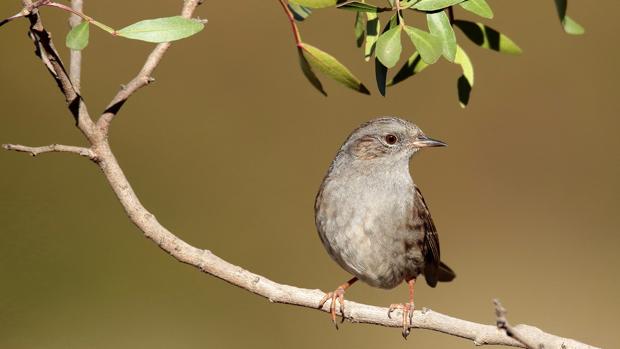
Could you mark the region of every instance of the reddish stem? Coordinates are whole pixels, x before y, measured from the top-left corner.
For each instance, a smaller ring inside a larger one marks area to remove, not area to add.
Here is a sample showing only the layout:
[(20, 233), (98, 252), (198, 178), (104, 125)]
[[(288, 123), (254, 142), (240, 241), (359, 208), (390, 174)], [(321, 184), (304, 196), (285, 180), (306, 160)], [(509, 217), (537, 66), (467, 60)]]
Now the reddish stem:
[(293, 33), (297, 48), (298, 47), (302, 47), (303, 44), (301, 40), (299, 31), (292, 13), (288, 7), (284, 0), (278, 0), (284, 11), (286, 13), (292, 28)]
[(82, 18), (90, 23), (94, 20), (90, 17), (70, 7), (63, 4), (58, 3), (49, 1), (42, 4), (43, 5), (52, 7), (56, 7), (72, 13)]

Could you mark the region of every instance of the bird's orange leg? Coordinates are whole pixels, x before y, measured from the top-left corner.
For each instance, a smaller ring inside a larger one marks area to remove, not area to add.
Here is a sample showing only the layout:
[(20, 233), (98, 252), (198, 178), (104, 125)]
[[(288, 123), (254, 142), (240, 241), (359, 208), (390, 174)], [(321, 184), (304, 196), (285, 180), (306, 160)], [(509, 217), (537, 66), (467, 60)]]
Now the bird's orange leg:
[(340, 305), (340, 312), (342, 316), (341, 322), (344, 322), (344, 311), (345, 307), (344, 302), (344, 294), (347, 289), (354, 283), (359, 279), (356, 277), (354, 277), (347, 282), (339, 286), (336, 290), (332, 292), (328, 292), (322, 299), (319, 304), (319, 308), (323, 307), (327, 300), (331, 299), (330, 310), (332, 321), (338, 330), (338, 325), (336, 319), (336, 301), (338, 301)]
[(412, 325), (413, 320), (414, 304), (414, 290), (416, 278), (412, 279), (407, 281), (408, 286), (409, 290), (409, 303), (403, 304), (391, 304), (388, 311), (388, 317), (391, 318), (391, 313), (396, 309), (400, 309), (402, 312), (402, 318), (403, 316), (402, 325), (403, 329), (402, 334), (406, 340), (410, 332), (410, 328)]

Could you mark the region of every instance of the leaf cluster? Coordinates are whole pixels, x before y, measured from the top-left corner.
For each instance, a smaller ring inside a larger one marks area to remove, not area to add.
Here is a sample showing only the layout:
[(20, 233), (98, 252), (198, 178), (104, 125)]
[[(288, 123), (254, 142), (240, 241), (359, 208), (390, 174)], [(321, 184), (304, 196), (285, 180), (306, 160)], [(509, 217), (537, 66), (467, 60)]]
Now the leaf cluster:
[[(463, 73), (457, 80), (458, 99), (463, 108), (468, 104), (474, 83), (474, 65), (463, 47), (458, 43), (454, 28), (458, 28), (468, 40), (480, 47), (502, 53), (516, 55), (521, 53), (519, 46), (510, 38), (482, 22), (456, 19), (454, 13), (455, 6), (485, 19), (492, 19), (494, 14), (487, 0), (386, 0), (382, 6), (366, 0), (355, 1), (333, 0), (278, 0), (287, 13), (293, 27), (301, 70), (310, 83), (323, 94), (327, 95), (322, 83), (314, 71), (318, 71), (347, 87), (364, 94), (371, 94), (368, 89), (348, 68), (332, 55), (302, 40), (297, 23), (308, 19), (313, 10), (331, 7), (354, 12), (354, 36), (357, 47), (361, 48), (365, 61), (374, 60), (374, 66), (377, 88), (381, 95), (386, 96), (386, 88), (400, 83), (428, 68), (442, 58), (461, 67)], [(66, 46), (73, 50), (82, 50), (88, 46), (91, 24), (114, 36), (154, 43), (169, 42), (189, 37), (203, 30), (205, 21), (177, 16), (142, 20), (118, 30), (112, 28), (84, 14), (52, 0), (38, 0), (33, 7), (55, 7), (77, 15), (84, 20), (71, 29), (66, 36)], [(567, 15), (567, 0), (554, 0), (563, 29), (567, 34), (579, 35), (584, 33), (584, 28)], [(406, 22), (407, 17), (414, 15), (425, 16), (425, 27), (417, 27)], [(25, 7), (19, 13), (0, 22), (1, 26), (16, 18), (27, 16), (34, 8)], [(403, 59), (403, 40), (410, 41), (414, 50), (407, 54), (407, 59), (396, 68)], [(390, 69), (396, 72), (388, 77)]]
[[(288, 9), (296, 21), (304, 21), (311, 15), (312, 10), (331, 7), (355, 12), (354, 35), (356, 45), (361, 48), (365, 60), (369, 61), (374, 58), (374, 64), (377, 88), (380, 93), (385, 96), (386, 88), (397, 84), (421, 72), (438, 61), (442, 57), (452, 63), (460, 65), (463, 74), (457, 79), (457, 89), (459, 101), (463, 108), (468, 104), (474, 83), (474, 66), (463, 47), (458, 43), (454, 28), (458, 28), (468, 40), (479, 47), (510, 55), (517, 55), (522, 52), (518, 45), (506, 35), (499, 32), (485, 23), (454, 18), (454, 8), (456, 7), (488, 20), (494, 17), (491, 5), (485, 0), (388, 0), (383, 6), (365, 1), (313, 0), (289, 0)], [(299, 40), (298, 45), (302, 70), (313, 86), (326, 95), (320, 80), (313, 72), (313, 68), (350, 88), (362, 93), (369, 94), (368, 90), (345, 66), (332, 56)], [(582, 34), (585, 30), (566, 14), (567, 0), (555, 0), (557, 11), (564, 29), (568, 34)], [(419, 15), (426, 17), (426, 27), (417, 27), (408, 23), (406, 16)], [(403, 63), (396, 69), (403, 56), (403, 40), (410, 41), (414, 49)], [(387, 75), (393, 68), (395, 72), (390, 79)]]

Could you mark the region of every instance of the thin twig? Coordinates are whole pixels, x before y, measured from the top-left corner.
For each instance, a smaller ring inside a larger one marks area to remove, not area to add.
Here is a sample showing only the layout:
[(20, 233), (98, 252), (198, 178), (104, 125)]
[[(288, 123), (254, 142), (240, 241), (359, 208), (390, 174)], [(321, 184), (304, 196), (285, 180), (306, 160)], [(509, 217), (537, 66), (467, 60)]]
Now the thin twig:
[(293, 15), (287, 4), (284, 0), (278, 0), (289, 20), (297, 47), (302, 47), (303, 43), (301, 40), (300, 33), (296, 23)]
[[(140, 72), (115, 95), (97, 122), (97, 126), (102, 130), (105, 137), (108, 135), (110, 124), (129, 97), (140, 88), (145, 86), (155, 80), (151, 75), (172, 43), (159, 43), (149, 55)], [(195, 9), (201, 2), (200, 0), (185, 0), (181, 16), (187, 18), (191, 17)]]
[(21, 11), (16, 14), (1, 21), (0, 22), (0, 26), (1, 26), (15, 19), (28, 16), (36, 9), (49, 3), (52, 0), (44, 0), (30, 1), (22, 0), (23, 8)]
[[(80, 50), (70, 50), (70, 64), (69, 75), (75, 89), (79, 93), (81, 86), (81, 67), (82, 55)], [(78, 14), (72, 13), (69, 18), (69, 24), (72, 29), (81, 23), (82, 19)], [(79, 13), (83, 12), (83, 0), (71, 0), (71, 8)]]
[(46, 6), (58, 8), (77, 16), (84, 20), (91, 22), (95, 21), (94, 20), (93, 18), (84, 14), (82, 10), (77, 8), (73, 6), (73, 2), (72, 0), (71, 6), (67, 6), (61, 3), (58, 3), (51, 1), (44, 3), (45, 7)]
[(95, 20), (91, 17), (82, 12), (77, 10), (72, 7), (64, 5), (64, 4), (51, 1), (47, 0), (43, 5), (46, 6), (58, 8), (75, 15), (79, 17), (83, 20), (97, 26), (103, 30), (114, 36), (118, 35), (117, 34), (116, 30), (102, 23)]
[[(525, 348), (530, 349), (538, 349), (536, 345), (532, 342), (534, 341), (520, 333), (520, 331), (512, 327), (509, 323), (506, 316), (507, 312), (498, 299), (494, 299), (493, 302), (495, 307), (496, 317), (496, 322), (497, 328), (505, 332), (509, 337), (513, 338), (522, 344)], [(544, 343), (543, 346), (544, 349)]]
[[(77, 126), (91, 143), (96, 142), (95, 124), (90, 117), (86, 106), (82, 98), (72, 83), (68, 75), (57, 50), (55, 48), (51, 36), (43, 26), (39, 12), (35, 8), (28, 16), (30, 23), (29, 35), (33, 41), (35, 48), (35, 52), (46, 66), (56, 81), (57, 84), (64, 96), (69, 109), (74, 117)], [(22, 0), (23, 7), (28, 8), (33, 6), (32, 0)]]
[(96, 155), (91, 149), (84, 147), (63, 145), (59, 144), (53, 144), (46, 146), (34, 147), (15, 144), (3, 144), (2, 147), (6, 150), (28, 153), (33, 156), (36, 156), (43, 153), (54, 152), (62, 152), (71, 153), (86, 157), (92, 160), (96, 159)]
[(394, 1), (394, 5), (396, 12), (397, 17), (400, 27), (404, 29), (405, 26), (400, 5), (400, 1)]
[(6, 18), (1, 21), (0, 22), (0, 27), (9, 22), (15, 19), (27, 16), (30, 12), (28, 9), (22, 9), (21, 11), (14, 15), (10, 17)]

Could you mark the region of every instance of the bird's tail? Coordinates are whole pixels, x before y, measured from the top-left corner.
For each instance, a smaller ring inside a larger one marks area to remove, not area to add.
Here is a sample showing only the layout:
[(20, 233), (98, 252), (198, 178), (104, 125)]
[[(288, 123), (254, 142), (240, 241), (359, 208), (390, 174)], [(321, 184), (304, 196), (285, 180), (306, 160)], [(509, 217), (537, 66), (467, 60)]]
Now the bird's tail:
[(438, 281), (443, 282), (448, 282), (454, 279), (456, 275), (452, 269), (442, 262), (440, 262), (439, 265), (433, 264), (429, 264), (425, 265), (424, 275), (427, 283), (431, 287), (436, 287)]
[(441, 282), (448, 282), (453, 280), (456, 276), (455, 272), (452, 269), (442, 262), (440, 262), (440, 263), (437, 274), (437, 280)]

